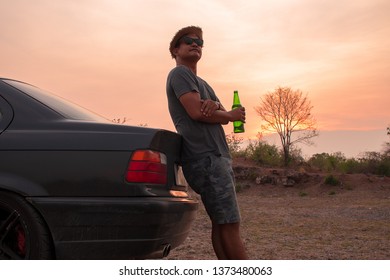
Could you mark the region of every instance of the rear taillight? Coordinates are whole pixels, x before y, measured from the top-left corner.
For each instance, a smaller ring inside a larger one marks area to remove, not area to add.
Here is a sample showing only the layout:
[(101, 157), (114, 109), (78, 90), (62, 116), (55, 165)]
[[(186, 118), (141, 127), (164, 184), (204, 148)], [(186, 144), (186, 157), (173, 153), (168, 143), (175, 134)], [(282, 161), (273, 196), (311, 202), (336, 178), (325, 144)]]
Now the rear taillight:
[(133, 153), (130, 161), (128, 165), (126, 176), (126, 181), (130, 183), (139, 183), (156, 184), (160, 184), (165, 185), (167, 182), (167, 161), (166, 156), (162, 153), (150, 150), (138, 150)]

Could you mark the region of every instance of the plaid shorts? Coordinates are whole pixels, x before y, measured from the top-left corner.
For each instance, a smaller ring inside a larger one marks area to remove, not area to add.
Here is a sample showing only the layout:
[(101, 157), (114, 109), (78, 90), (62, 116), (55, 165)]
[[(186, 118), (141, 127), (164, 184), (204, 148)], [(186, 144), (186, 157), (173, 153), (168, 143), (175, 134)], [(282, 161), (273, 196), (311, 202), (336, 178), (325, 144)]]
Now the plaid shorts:
[(201, 196), (202, 201), (209, 216), (212, 221), (218, 224), (236, 223), (240, 221), (240, 214), (236, 196), (234, 176), (231, 163), (231, 159), (223, 157), (219, 157), (214, 155), (209, 155), (204, 158), (184, 164), (183, 167), (183, 172), (188, 183), (193, 190)]

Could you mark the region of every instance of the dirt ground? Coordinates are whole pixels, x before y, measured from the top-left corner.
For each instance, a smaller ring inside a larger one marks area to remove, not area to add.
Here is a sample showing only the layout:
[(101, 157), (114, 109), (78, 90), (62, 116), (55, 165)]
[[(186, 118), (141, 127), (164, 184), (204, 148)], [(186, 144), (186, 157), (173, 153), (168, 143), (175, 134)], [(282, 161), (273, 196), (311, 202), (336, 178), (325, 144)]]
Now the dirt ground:
[[(390, 260), (390, 178), (363, 174), (333, 174), (341, 183), (335, 186), (325, 184), (325, 179), (329, 174), (310, 172), (303, 169), (296, 171), (286, 171), (256, 167), (251, 163), (244, 160), (234, 160), (234, 166), (237, 183), (237, 194), (242, 216), (242, 236), (250, 259), (285, 260), (307, 260), (311, 259), (322, 260), (373, 260)], [(167, 259), (198, 260), (216, 259), (210, 242), (211, 226), (202, 204), (188, 239), (180, 246), (172, 250)]]

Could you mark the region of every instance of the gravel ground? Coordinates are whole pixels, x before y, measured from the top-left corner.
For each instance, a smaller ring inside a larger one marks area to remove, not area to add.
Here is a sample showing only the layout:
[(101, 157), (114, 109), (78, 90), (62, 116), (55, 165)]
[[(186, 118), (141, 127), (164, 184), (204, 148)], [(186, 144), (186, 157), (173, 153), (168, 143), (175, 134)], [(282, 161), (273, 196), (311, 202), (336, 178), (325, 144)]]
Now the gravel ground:
[[(336, 186), (330, 186), (323, 183), (326, 174), (299, 172), (303, 181), (288, 187), (282, 185), (284, 176), (280, 176), (280, 171), (259, 168), (236, 164), (235, 168), (238, 190), (237, 194), (242, 216), (242, 236), (250, 259), (287, 260), (329, 259), (336, 260), (369, 260), (390, 259), (390, 178), (364, 174), (350, 175), (334, 175), (340, 180), (341, 184)], [(197, 218), (187, 239), (181, 246), (172, 250), (167, 259), (196, 260), (216, 259), (210, 242), (211, 228), (210, 223), (202, 205), (198, 212)], [(259, 184), (259, 178), (270, 175), (279, 178), (271, 183)]]

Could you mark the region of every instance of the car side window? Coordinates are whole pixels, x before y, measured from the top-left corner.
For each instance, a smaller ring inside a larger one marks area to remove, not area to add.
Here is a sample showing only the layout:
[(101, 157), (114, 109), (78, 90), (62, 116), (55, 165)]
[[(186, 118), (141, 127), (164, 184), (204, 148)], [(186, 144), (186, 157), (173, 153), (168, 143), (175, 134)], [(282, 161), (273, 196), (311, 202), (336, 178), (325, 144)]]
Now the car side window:
[(0, 96), (0, 134), (7, 128), (13, 117), (13, 111), (10, 105)]
[(60, 97), (43, 90), (31, 85), (16, 81), (12, 80), (7, 80), (6, 83), (30, 96), (65, 117), (71, 119), (77, 120), (94, 121), (107, 122), (107, 119), (89, 111)]

